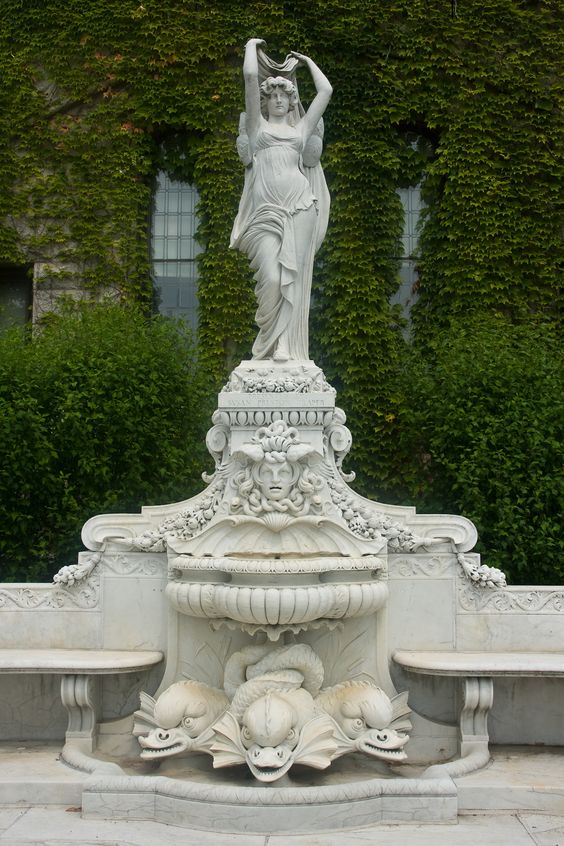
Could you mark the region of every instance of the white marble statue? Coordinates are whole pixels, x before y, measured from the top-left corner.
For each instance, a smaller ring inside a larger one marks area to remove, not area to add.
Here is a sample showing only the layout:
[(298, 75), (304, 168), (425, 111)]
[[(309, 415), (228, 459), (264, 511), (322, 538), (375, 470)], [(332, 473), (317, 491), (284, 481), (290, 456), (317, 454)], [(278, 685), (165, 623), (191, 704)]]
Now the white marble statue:
[[(231, 238), (231, 246), (248, 255), (256, 283), (255, 289), (258, 305), (255, 319), (259, 329), (253, 348), (253, 359), (308, 360), (308, 316), (314, 256), (324, 237), (328, 220), (329, 197), (319, 159), (321, 151), (322, 116), (333, 92), (329, 81), (310, 58), (293, 51), (282, 64), (273, 63), (258, 47), (265, 42), (254, 37), (246, 45), (244, 67), (246, 113), (241, 123), (238, 145), (240, 155), (246, 166), (245, 184)], [(305, 65), (310, 71), (317, 93), (306, 113), (301, 106), (294, 75), (299, 64)]]

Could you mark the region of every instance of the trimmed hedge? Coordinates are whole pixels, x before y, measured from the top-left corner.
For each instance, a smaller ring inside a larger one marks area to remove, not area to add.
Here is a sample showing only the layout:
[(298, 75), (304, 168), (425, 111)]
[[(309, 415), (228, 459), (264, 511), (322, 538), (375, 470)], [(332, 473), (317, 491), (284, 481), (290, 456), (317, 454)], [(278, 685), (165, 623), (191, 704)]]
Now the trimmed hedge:
[(561, 344), (548, 325), (513, 325), (504, 317), (480, 317), (458, 324), (439, 332), (425, 352), (415, 347), (405, 359), (402, 377), (405, 404), (400, 418), (396, 471), (403, 480), (401, 489), (406, 501), (416, 501), (419, 511), (462, 513), (475, 522), (480, 536), (478, 551), (484, 552), (484, 562), (505, 571), (513, 583), (550, 584), (564, 580), (562, 520), (564, 448)]
[(10, 329), (0, 335), (0, 580), (45, 579), (66, 563), (73, 563), (80, 545), (79, 532), (84, 521), (95, 514), (110, 511), (136, 511), (144, 504), (181, 500), (202, 488), (201, 472), (211, 465), (203, 443), (214, 393), (199, 369), (191, 339), (181, 327), (161, 318), (146, 319), (138, 310), (116, 305), (76, 307), (47, 321), (32, 340), (29, 333)]

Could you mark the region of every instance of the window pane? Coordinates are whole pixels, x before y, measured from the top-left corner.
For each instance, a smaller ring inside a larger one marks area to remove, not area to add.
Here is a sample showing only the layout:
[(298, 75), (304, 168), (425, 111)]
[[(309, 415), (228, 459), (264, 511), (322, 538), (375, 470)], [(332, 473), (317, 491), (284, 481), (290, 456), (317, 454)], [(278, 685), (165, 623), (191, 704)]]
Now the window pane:
[(31, 318), (32, 284), (27, 268), (13, 265), (0, 266), (0, 329), (15, 324), (23, 324)]
[(181, 317), (197, 330), (197, 268), (194, 258), (201, 250), (194, 237), (198, 223), (195, 213), (198, 196), (196, 190), (193, 186), (173, 180), (163, 172), (159, 172), (157, 179), (157, 186), (155, 194), (152, 233), (153, 272), (156, 286), (160, 295), (159, 312), (172, 317)]
[(410, 257), (415, 255), (417, 251), (418, 237), (418, 227), (422, 206), (420, 184), (406, 188), (398, 189), (398, 193), (404, 209), (404, 227), (402, 239), (403, 249), (403, 257)]
[(419, 233), (418, 228), (422, 208), (421, 191), (421, 185), (398, 189), (397, 192), (402, 203), (404, 214), (404, 224), (401, 241), (401, 249), (399, 274), (400, 282), (398, 289), (390, 301), (392, 305), (399, 303), (402, 307), (403, 316), (408, 318), (411, 307), (417, 299), (416, 291), (418, 276), (417, 272), (418, 240)]

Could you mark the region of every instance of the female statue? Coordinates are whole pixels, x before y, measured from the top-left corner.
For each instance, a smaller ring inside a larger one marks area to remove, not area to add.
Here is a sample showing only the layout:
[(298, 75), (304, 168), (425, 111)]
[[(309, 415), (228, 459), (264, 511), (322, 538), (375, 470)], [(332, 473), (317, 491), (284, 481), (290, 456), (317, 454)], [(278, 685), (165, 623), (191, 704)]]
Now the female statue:
[[(242, 117), (238, 143), (240, 156), (247, 166), (245, 184), (230, 244), (247, 255), (256, 281), (255, 292), (258, 304), (255, 320), (259, 329), (253, 348), (253, 359), (308, 360), (308, 317), (314, 256), (322, 241), (327, 227), (329, 196), (319, 161), (321, 150), (322, 116), (333, 92), (330, 83), (314, 62), (302, 54), (292, 52), (282, 64), (273, 63), (258, 47), (265, 42), (252, 38), (246, 45), (244, 67), (246, 113)], [(295, 68), (301, 64), (308, 66), (317, 94), (306, 113), (301, 106), (294, 77)]]

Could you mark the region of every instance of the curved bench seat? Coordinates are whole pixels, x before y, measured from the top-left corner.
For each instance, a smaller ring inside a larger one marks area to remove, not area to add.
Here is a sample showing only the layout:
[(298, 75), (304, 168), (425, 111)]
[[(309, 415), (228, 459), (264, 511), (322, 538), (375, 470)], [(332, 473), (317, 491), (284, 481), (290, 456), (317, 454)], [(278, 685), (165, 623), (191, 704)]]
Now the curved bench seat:
[(498, 677), (535, 677), (539, 676), (564, 677), (564, 652), (526, 652), (428, 651), (396, 650), (392, 656), (393, 661), (407, 672), (422, 675), (460, 677), (463, 684), (463, 701), (459, 717), (460, 743), (461, 758), (431, 767), (425, 772), (425, 777), (441, 777), (447, 774), (454, 778), (476, 770), (484, 766), (490, 760), (487, 718), (493, 702), (493, 678)]
[(146, 650), (111, 650), (46, 648), (0, 649), (0, 674), (19, 674), (28, 673), (61, 675), (61, 700), (68, 713), (68, 723), (65, 738), (65, 750), (72, 743), (87, 751), (93, 751), (95, 746), (96, 730), (98, 722), (98, 698), (97, 683), (99, 675), (111, 675), (143, 671), (159, 664), (164, 658), (163, 652)]

